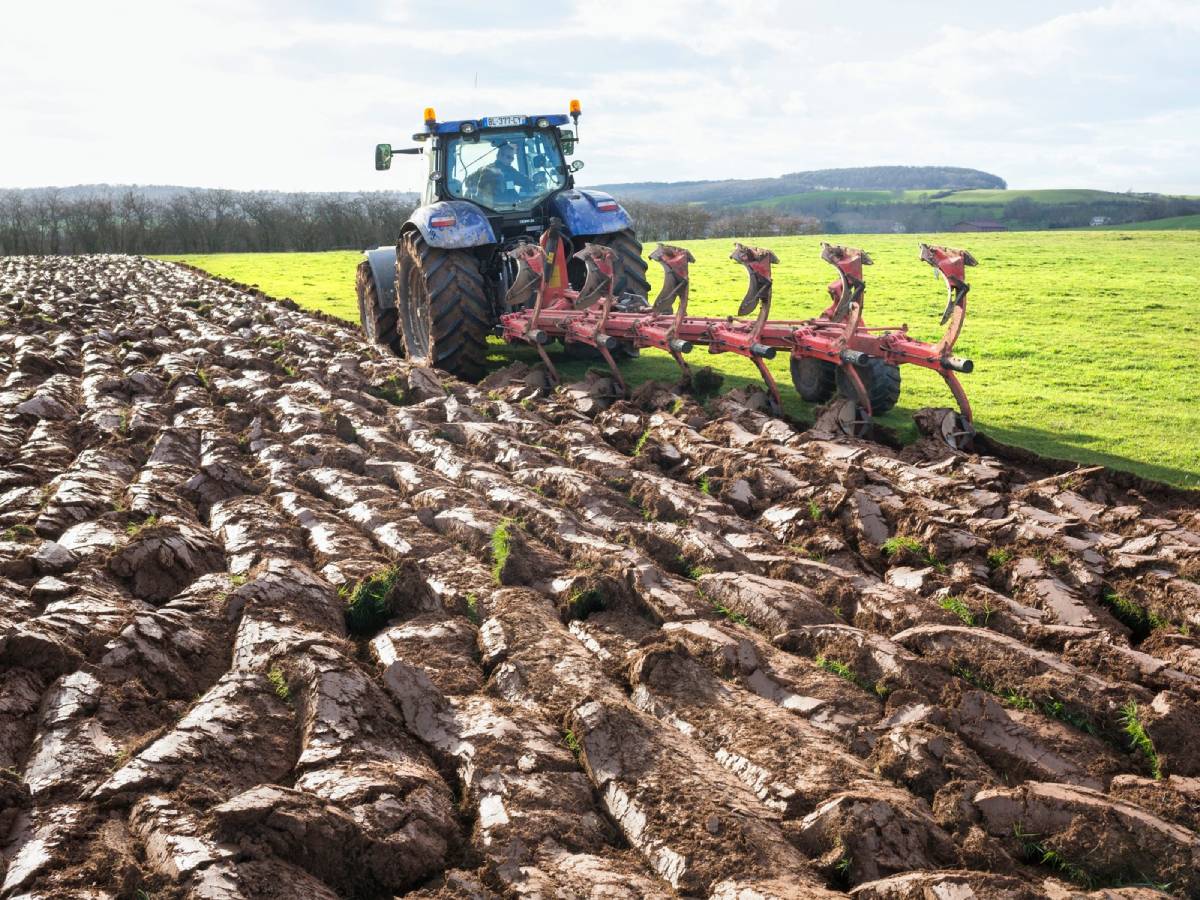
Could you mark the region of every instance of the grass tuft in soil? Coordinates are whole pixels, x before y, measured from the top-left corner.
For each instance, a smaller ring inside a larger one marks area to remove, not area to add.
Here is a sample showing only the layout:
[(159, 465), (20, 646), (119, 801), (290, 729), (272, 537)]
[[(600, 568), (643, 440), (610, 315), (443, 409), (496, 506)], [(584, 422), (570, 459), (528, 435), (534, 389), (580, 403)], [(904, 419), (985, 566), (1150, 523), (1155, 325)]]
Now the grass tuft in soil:
[(990, 569), (994, 571), (1001, 568), (1013, 558), (1012, 552), (1005, 548), (994, 548), (987, 553), (987, 562)]
[(152, 528), (156, 526), (158, 522), (158, 516), (153, 514), (140, 523), (131, 523), (127, 525), (125, 530), (127, 535), (132, 538), (136, 538), (144, 531)]
[(491, 537), (492, 568), (491, 572), (493, 579), (497, 585), (502, 584), (502, 575), (510, 556), (512, 535), (511, 530), (514, 521), (510, 519), (504, 519), (498, 524)]
[(713, 606), (716, 612), (729, 621), (744, 626), (750, 626), (750, 621), (744, 614), (730, 609), (722, 604), (714, 602)]
[(602, 611), (607, 607), (603, 593), (596, 588), (576, 591), (569, 598), (567, 612), (570, 619), (584, 620), (591, 614)]
[(633, 456), (637, 457), (641, 455), (650, 436), (650, 430), (646, 429), (639, 437), (634, 447)]
[(394, 611), (392, 594), (399, 578), (400, 571), (398, 567), (393, 566), (375, 573), (362, 580), (349, 592), (345, 618), (347, 628), (351, 635), (358, 637), (372, 636), (380, 630), (391, 617)]
[(874, 694), (881, 698), (886, 698), (890, 690), (881, 682), (874, 683), (860, 675), (849, 664), (818, 654), (814, 661), (819, 667), (836, 675), (866, 691)]
[(1135, 639), (1139, 642), (1146, 639), (1152, 631), (1162, 628), (1170, 628), (1170, 622), (1132, 600), (1114, 591), (1106, 590), (1101, 593), (1101, 600), (1110, 610), (1115, 618), (1131, 630)]
[(949, 595), (938, 601), (941, 608), (953, 613), (968, 627), (973, 627), (977, 624), (975, 616), (970, 609), (961, 598), (953, 595)]
[(905, 551), (909, 552), (915, 555), (925, 555), (924, 545), (915, 538), (898, 535), (884, 541), (881, 547), (882, 552), (889, 557)]
[(1022, 824), (1019, 822), (1014, 825), (1014, 835), (1020, 848), (1021, 854), (1027, 862), (1048, 867), (1057, 871), (1070, 881), (1089, 890), (1096, 886), (1097, 880), (1094, 875), (1053, 848), (1037, 840), (1039, 834), (1024, 832)]
[(567, 729), (564, 733), (564, 743), (577, 759), (578, 759), (582, 751), (582, 746), (571, 729)]
[(291, 695), (289, 686), (286, 677), (280, 668), (274, 667), (268, 672), (267, 677), (272, 686), (275, 693), (283, 702), (291, 703)]
[(36, 538), (36, 533), (32, 527), (24, 524), (19, 524), (6, 529), (3, 533), (4, 539), (8, 541), (22, 541)]
[(367, 393), (390, 404), (397, 406), (406, 405), (407, 401), (404, 387), (396, 376), (391, 376), (378, 385), (371, 385), (366, 388)]
[(1140, 719), (1139, 708), (1136, 701), (1131, 700), (1121, 707), (1120, 716), (1122, 727), (1129, 738), (1131, 749), (1140, 752), (1151, 772), (1155, 780), (1161, 780), (1163, 776), (1161, 761), (1153, 742)]
[[(939, 572), (943, 573), (947, 570), (947, 566), (935, 557), (922, 542), (910, 536), (896, 535), (883, 542), (881, 549), (884, 555), (890, 559), (899, 555), (908, 554)], [(820, 517), (820, 510), (818, 509), (813, 517), (814, 521), (818, 521)], [(813, 505), (810, 500), (810, 515), (813, 511)]]

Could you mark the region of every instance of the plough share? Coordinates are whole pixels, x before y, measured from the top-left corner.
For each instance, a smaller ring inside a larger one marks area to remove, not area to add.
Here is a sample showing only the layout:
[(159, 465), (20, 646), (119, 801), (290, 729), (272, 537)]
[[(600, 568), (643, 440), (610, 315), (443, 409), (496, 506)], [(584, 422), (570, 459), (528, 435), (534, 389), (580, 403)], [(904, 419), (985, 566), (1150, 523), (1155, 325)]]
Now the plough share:
[(871, 328), (863, 319), (864, 292), (863, 266), (873, 262), (863, 250), (823, 243), (821, 257), (836, 268), (839, 277), (828, 286), (831, 303), (818, 317), (802, 320), (770, 320), (773, 289), (772, 265), (780, 260), (769, 250), (736, 244), (731, 258), (746, 267), (750, 284), (734, 318), (688, 315), (690, 251), (661, 243), (649, 256), (665, 268), (663, 287), (652, 305), (639, 295), (612, 296), (614, 253), (608, 246), (589, 243), (574, 256), (585, 263), (588, 276), (579, 291), (570, 288), (565, 277), (564, 244), (553, 221), (538, 243), (524, 243), (508, 252), (518, 266), (497, 331), (508, 342), (526, 342), (536, 347), (552, 383), (560, 381), (545, 346), (552, 340), (589, 345), (600, 353), (623, 392), (627, 389), (612, 354), (623, 345), (669, 352), (689, 380), (692, 371), (684, 357), (696, 346), (706, 346), (710, 353), (735, 353), (753, 361), (765, 382), (771, 407), (778, 413), (781, 405), (777, 384), (766, 363), (780, 351), (789, 353), (794, 382), (804, 399), (823, 403), (838, 389), (845, 397), (838, 412), (838, 423), (846, 434), (861, 438), (869, 432), (872, 416), (889, 410), (898, 397), (898, 366), (909, 363), (939, 372), (951, 390), (960, 411), (943, 429), (943, 436), (954, 448), (966, 448), (974, 432), (971, 408), (957, 374), (972, 372), (973, 361), (952, 354), (964, 323), (968, 290), (964, 267), (978, 264), (967, 251), (920, 243), (920, 259), (934, 267), (947, 285), (947, 304), (941, 322), (947, 328), (940, 340), (932, 344), (910, 338), (907, 325)]

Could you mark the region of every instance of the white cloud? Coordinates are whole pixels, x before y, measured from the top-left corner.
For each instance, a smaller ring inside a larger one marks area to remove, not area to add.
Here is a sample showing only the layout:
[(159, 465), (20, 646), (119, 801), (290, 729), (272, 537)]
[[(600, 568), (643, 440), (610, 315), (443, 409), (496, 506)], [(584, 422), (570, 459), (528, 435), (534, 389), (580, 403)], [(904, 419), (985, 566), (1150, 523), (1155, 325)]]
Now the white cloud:
[(414, 188), (423, 176), (414, 159), (385, 176), (370, 168), (371, 147), (378, 139), (403, 143), (430, 104), (444, 117), (561, 110), (571, 95), (584, 100), (581, 152), (589, 182), (768, 176), (808, 168), (885, 163), (965, 165), (994, 171), (1015, 186), (1084, 186), (1200, 192), (1195, 164), (1200, 136), (1200, 68), (1195, 65), (1200, 3), (1165, 1), (983, 4), (952, 19), (932, 19), (928, 3), (863, 3), (841, 15), (827, 4), (750, 0), (645, 3), (638, 0), (562, 3), (354, 4), (222, 0), (96, 4), (67, 0), (51, 6), (11, 5), (0, 40), (0, 186), (100, 181), (298, 189)]

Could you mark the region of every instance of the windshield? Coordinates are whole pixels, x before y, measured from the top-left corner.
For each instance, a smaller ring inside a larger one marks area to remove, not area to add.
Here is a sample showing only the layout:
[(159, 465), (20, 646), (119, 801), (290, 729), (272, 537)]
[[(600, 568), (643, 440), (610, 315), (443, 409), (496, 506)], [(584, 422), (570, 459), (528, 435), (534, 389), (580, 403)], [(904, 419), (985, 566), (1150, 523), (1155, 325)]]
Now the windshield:
[(475, 202), (494, 210), (528, 209), (549, 194), (565, 186), (567, 176), (553, 132), (506, 131), (489, 131), (481, 134), (478, 141), (469, 142), (458, 136), (451, 138), (447, 145), (447, 186), (450, 195)]

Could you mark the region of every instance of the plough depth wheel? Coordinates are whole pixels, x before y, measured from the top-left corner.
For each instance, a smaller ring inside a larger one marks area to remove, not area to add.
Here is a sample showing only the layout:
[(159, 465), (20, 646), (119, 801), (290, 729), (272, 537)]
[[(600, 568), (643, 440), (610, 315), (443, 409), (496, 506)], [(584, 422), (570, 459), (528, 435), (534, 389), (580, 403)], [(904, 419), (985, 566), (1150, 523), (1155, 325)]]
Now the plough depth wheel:
[[(876, 357), (869, 357), (865, 364), (856, 365), (855, 368), (867, 392), (871, 410), (874, 415), (882, 415), (894, 408), (900, 397), (901, 385), (901, 376), (899, 367)], [(857, 399), (857, 394), (842, 368), (837, 368), (835, 374), (837, 389), (842, 396), (851, 399)]]
[(834, 363), (808, 357), (792, 357), (790, 361), (791, 375), (794, 387), (801, 398), (810, 403), (819, 404), (826, 402), (833, 396), (838, 387), (837, 379), (838, 368)]

